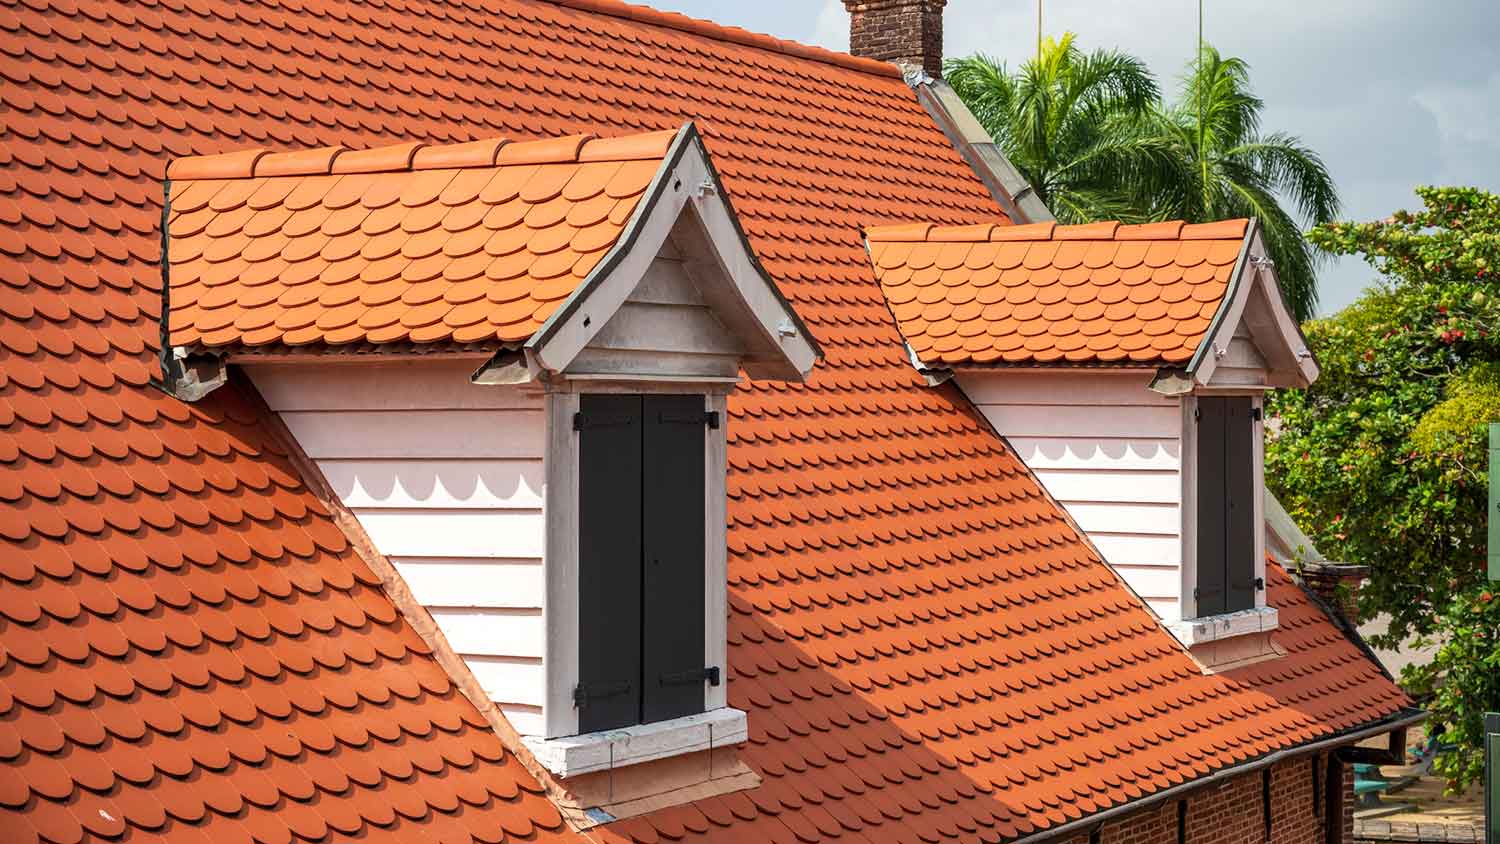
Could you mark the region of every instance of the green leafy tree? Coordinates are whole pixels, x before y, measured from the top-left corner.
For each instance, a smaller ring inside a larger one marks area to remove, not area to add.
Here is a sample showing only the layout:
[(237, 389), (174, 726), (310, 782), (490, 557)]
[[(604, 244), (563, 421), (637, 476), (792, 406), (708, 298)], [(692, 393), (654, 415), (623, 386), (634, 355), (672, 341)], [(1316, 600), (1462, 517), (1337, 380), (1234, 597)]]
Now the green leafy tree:
[(1441, 644), (1433, 663), (1408, 670), (1402, 680), (1410, 689), (1433, 696), (1431, 705), (1444, 740), (1459, 747), (1439, 760), (1438, 768), (1456, 789), (1471, 781), (1477, 769), (1474, 744), (1484, 709), (1500, 710), (1500, 611), (1484, 584), (1487, 423), (1500, 420), (1500, 286), (1492, 272), (1500, 263), (1500, 197), (1470, 188), (1422, 188), (1423, 211), (1399, 212), (1383, 222), (1321, 225), (1308, 238), (1331, 253), (1362, 255), (1380, 274), (1383, 282), (1333, 318), (1309, 322), (1303, 327), (1322, 370), (1318, 382), (1307, 390), (1280, 391), (1267, 407), (1275, 421), (1266, 448), (1266, 482), (1328, 557), (1371, 565), (1371, 582), (1359, 595), (1364, 616), (1388, 615), (1390, 629), (1373, 643), (1388, 648), (1410, 641)]
[(1317, 304), (1316, 270), (1320, 257), (1302, 234), (1307, 226), (1332, 222), (1339, 210), (1338, 192), (1319, 154), (1286, 132), (1261, 133), (1262, 100), (1251, 92), (1248, 65), (1241, 59), (1223, 56), (1206, 44), (1185, 77), (1178, 102), (1156, 109), (1137, 131), (1140, 144), (1159, 152), (1150, 159), (1155, 165), (1138, 184), (1157, 218), (1203, 222), (1241, 217), (1257, 217), (1284, 293), (1298, 319), (1310, 319)]
[(1159, 97), (1157, 82), (1141, 60), (1117, 51), (1082, 52), (1071, 33), (1058, 40), (1046, 40), (1037, 56), (1014, 70), (984, 54), (948, 61), (945, 70), (946, 78), (1043, 202), (1065, 224), (1114, 219), (1136, 222), (1151, 218), (1151, 209), (1142, 205), (1136, 185), (1165, 161), (1150, 139), (1133, 130), (1133, 125), (1153, 108)]

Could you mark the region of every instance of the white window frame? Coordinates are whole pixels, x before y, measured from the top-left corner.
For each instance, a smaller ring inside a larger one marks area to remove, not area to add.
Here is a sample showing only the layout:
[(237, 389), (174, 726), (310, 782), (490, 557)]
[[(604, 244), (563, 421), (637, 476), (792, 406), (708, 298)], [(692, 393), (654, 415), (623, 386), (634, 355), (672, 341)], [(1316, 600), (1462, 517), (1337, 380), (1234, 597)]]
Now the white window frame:
[[(572, 428), (583, 393), (649, 394), (704, 394), (706, 411), (720, 414), (719, 428), (705, 428), (705, 525), (704, 666), (719, 666), (721, 679), (717, 686), (705, 683), (704, 713), (727, 708), (728, 665), (727, 660), (727, 395), (734, 385), (723, 383), (571, 379), (549, 386), (546, 394), (547, 448), (544, 460), (546, 532), (544, 549), (545, 591), (543, 614), (546, 635), (543, 663), (547, 687), (544, 708), (545, 738), (540, 741), (579, 736), (579, 716), (572, 694), (579, 681), (579, 570), (578, 547), (579, 517), (579, 433)], [(660, 733), (676, 721), (690, 722), (702, 716), (631, 727), (627, 731)], [(727, 744), (732, 725), (723, 724), (715, 746)], [(622, 731), (606, 731), (595, 735), (605, 737)], [(614, 765), (629, 764), (616, 757)]]
[[(1189, 645), (1248, 633), (1274, 629), (1278, 624), (1277, 611), (1267, 605), (1264, 521), (1264, 394), (1262, 390), (1202, 387), (1181, 398), (1181, 588), (1179, 604), (1182, 620), (1170, 623), (1168, 627)], [(1259, 411), (1262, 418), (1256, 420), (1252, 449), (1254, 570), (1261, 585), (1255, 592), (1255, 608), (1206, 617), (1199, 616), (1195, 594), (1197, 583), (1197, 512), (1199, 484), (1197, 466), (1197, 427), (1195, 419), (1199, 396), (1250, 396), (1254, 410)]]

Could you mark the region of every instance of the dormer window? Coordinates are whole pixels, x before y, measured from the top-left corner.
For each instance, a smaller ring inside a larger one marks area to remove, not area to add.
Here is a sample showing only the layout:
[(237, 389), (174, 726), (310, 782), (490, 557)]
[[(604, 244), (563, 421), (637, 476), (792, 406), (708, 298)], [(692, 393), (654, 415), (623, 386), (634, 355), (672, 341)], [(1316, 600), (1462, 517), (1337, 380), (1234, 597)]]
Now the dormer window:
[(820, 354), (817, 344), (750, 250), (695, 128), (604, 141), (587, 136), (515, 143), (484, 141), (450, 146), (237, 154), (177, 161), (169, 168), (163, 372), (167, 388), (188, 401), (213, 390), (239, 366), (280, 416), (312, 473), (319, 474), (476, 682), (521, 736), (537, 762), (578, 795), (632, 794), (620, 771), (694, 753), (704, 762), (648, 771), (645, 782), (709, 795), (751, 786), (758, 779), (731, 754), (748, 736), (747, 714), (729, 706), (727, 693), (726, 396), (746, 373), (765, 381), (803, 381)]
[(1255, 609), (1264, 583), (1263, 567), (1256, 565), (1264, 541), (1256, 536), (1261, 523), (1259, 501), (1262, 493), (1260, 475), (1260, 400), (1252, 395), (1200, 395), (1190, 399), (1192, 427), (1184, 436), (1184, 450), (1191, 450), (1193, 460), (1184, 501), (1189, 503), (1192, 519), (1195, 583), (1192, 587), (1197, 617), (1215, 616)]
[(870, 257), (915, 365), (933, 382), (953, 378), (1088, 536), (1101, 555), (1206, 667), (1276, 656), (1267, 634), (1278, 625), (1276, 610), (1266, 605), (1261, 400), (1267, 388), (1310, 384), (1318, 372), (1278, 290), (1257, 226), (1242, 220), (1200, 225), (1178, 223), (937, 227), (926, 225), (887, 227), (869, 232)]
[(702, 395), (584, 393), (573, 425), (578, 434), (578, 498), (579, 680), (574, 692), (579, 732), (587, 733), (670, 720), (706, 711), (706, 689), (722, 684), (722, 665), (704, 666), (705, 561), (714, 554), (705, 547), (705, 475), (709, 432), (717, 433), (718, 419)]

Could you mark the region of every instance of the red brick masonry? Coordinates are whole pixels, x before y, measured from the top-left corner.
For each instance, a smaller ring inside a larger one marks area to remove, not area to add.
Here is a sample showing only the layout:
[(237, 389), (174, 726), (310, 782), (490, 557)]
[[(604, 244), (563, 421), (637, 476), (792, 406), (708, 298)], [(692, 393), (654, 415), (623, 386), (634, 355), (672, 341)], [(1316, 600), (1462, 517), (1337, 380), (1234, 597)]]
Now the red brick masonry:
[(1266, 830), (1263, 800), (1262, 772), (1252, 772), (1217, 785), (1209, 785), (1186, 796), (1185, 839), (1179, 838), (1179, 800), (1168, 800), (1116, 822), (1105, 824), (1094, 839), (1087, 832), (1067, 840), (1066, 844), (1232, 844), (1267, 842), (1271, 844), (1345, 844), (1352, 841), (1353, 818), (1352, 769), (1344, 766), (1340, 832), (1331, 842), (1327, 837), (1326, 804), (1322, 791), (1328, 754), (1311, 754), (1277, 763), (1271, 769), (1271, 827)]
[(853, 55), (877, 60), (918, 65), (935, 77), (941, 76), (943, 56), (943, 10), (947, 0), (843, 0), (851, 18), (850, 51)]

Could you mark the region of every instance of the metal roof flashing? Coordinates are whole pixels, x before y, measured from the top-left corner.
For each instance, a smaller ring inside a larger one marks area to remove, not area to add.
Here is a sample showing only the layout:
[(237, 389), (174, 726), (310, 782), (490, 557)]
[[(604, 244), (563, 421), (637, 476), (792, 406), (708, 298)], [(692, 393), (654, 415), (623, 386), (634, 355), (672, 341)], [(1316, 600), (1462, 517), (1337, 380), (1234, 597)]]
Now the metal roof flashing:
[(951, 86), (944, 80), (932, 77), (919, 67), (902, 64), (903, 78), (916, 94), (918, 100), (1010, 219), (1017, 224), (1053, 221), (1055, 217), (1036, 194), (1034, 188), (1000, 150), (993, 139)]

